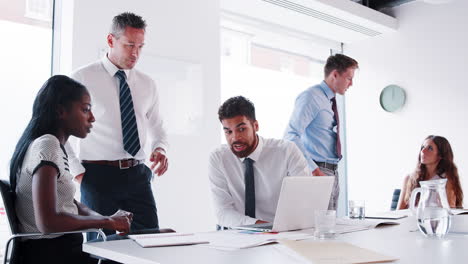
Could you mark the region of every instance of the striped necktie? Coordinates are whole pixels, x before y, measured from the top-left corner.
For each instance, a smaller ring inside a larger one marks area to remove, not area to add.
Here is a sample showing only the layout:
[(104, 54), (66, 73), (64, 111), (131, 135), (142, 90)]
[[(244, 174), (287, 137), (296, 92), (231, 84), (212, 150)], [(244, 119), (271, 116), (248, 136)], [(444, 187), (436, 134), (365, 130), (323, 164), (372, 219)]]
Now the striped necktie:
[(254, 179), (253, 164), (253, 160), (249, 158), (244, 158), (245, 168), (245, 215), (255, 218), (255, 212), (256, 208), (255, 201), (255, 188)]
[(342, 157), (341, 149), (340, 134), (340, 126), (339, 117), (337, 109), (336, 97), (334, 97), (331, 99), (332, 105), (332, 110), (333, 110), (337, 126), (337, 130), (336, 147), (336, 153), (339, 159), (343, 158)]
[(120, 70), (114, 75), (119, 79), (120, 83), (119, 85), (120, 91), (120, 100), (121, 120), (124, 150), (128, 152), (130, 155), (135, 156), (141, 148), (140, 143), (137, 124), (134, 109), (131, 92), (128, 85), (126, 81), (126, 75), (124, 71)]

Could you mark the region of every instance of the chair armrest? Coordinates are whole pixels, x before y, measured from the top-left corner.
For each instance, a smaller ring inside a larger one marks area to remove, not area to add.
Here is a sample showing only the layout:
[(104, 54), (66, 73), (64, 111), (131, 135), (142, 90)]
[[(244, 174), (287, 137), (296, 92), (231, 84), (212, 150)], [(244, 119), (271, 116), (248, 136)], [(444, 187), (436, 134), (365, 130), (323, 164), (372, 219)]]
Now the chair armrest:
[[(104, 232), (100, 229), (87, 229), (83, 230), (80, 230), (64, 232), (46, 233), (19, 233), (11, 235), (7, 241), (6, 242), (4, 259), (4, 263), (6, 264), (7, 262), (7, 257), (9, 246), (11, 242), (12, 241), (17, 238), (24, 237), (34, 237), (48, 235), (58, 235), (69, 234), (78, 233), (93, 232), (98, 233), (98, 238), (100, 234), (100, 236), (102, 236), (103, 241), (107, 241), (107, 237)], [(100, 259), (99, 262), (100, 264)]]
[(11, 235), (9, 240), (20, 237), (32, 237), (50, 235), (60, 235), (78, 233), (82, 233), (93, 232), (97, 233), (102, 236), (104, 242), (105, 241), (107, 240), (107, 236), (105, 234), (102, 230), (103, 229), (86, 229), (84, 230), (79, 230), (63, 232), (47, 233), (20, 233)]
[(49, 235), (64, 234), (81, 233), (89, 233), (87, 232), (94, 233), (98, 233), (98, 238), (100, 234), (100, 236), (102, 236), (103, 241), (105, 241), (107, 240), (107, 236), (106, 235), (102, 230), (103, 229), (85, 229), (83, 230), (78, 230), (74, 231), (62, 232), (46, 234), (41, 234), (44, 235)]

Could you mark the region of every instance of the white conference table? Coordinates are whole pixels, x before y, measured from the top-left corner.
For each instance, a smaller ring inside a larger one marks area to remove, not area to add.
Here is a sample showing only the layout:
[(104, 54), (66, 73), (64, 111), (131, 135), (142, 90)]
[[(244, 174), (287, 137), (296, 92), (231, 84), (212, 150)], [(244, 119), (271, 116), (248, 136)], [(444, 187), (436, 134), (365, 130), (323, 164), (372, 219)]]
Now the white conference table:
[[(335, 240), (352, 243), (357, 246), (373, 250), (383, 254), (399, 258), (395, 263), (415, 264), (422, 263), (468, 263), (468, 235), (450, 233), (442, 239), (430, 239), (423, 236), (417, 229), (415, 217), (403, 219), (401, 225), (385, 226), (369, 230), (337, 235)], [(153, 264), (157, 263), (166, 264), (201, 263), (209, 264), (228, 263), (241, 263), (245, 264), (254, 263), (305, 263), (281, 250), (277, 245), (266, 245), (253, 248), (228, 251), (194, 245), (195, 246), (184, 246), (149, 248), (143, 248), (131, 240), (114, 241), (91, 243), (84, 244), (83, 251), (109, 259), (128, 264)]]

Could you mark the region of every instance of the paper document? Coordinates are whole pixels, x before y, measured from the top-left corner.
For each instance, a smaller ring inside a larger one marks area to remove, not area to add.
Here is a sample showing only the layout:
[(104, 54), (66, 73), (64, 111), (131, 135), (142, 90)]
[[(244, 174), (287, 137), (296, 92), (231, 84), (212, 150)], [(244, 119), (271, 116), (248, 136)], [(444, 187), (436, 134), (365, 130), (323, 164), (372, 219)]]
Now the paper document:
[(454, 209), (451, 209), (452, 214), (456, 215), (467, 214), (468, 214), (468, 209), (458, 209), (452, 208)]
[(378, 219), (355, 219), (343, 218), (339, 218), (336, 220), (336, 224), (339, 225), (360, 226), (370, 228), (374, 228), (387, 225), (398, 225), (401, 223), (400, 222), (396, 220)]
[(280, 243), (295, 251), (300, 255), (312, 263), (317, 264), (334, 264), (351, 263), (355, 264), (368, 263), (379, 263), (396, 261), (398, 258), (387, 256), (368, 249), (358, 247), (348, 243), (336, 241), (302, 241), (280, 240)]
[(145, 248), (150, 247), (172, 246), (179, 245), (191, 245), (195, 244), (210, 243), (199, 235), (190, 233), (163, 233), (161, 234), (153, 234), (133, 235), (129, 235), (129, 238), (133, 239), (136, 243)]
[(394, 220), (372, 219), (366, 219), (360, 220), (362, 219), (337, 218), (336, 221), (335, 232), (339, 234), (366, 230), (382, 226), (389, 225), (396, 225), (400, 224), (398, 221)]
[(393, 220), (397, 220), (402, 219), (409, 216), (409, 212), (405, 211), (404, 213), (399, 211), (389, 211), (385, 212), (381, 212), (373, 213), (366, 214), (366, 219), (380, 219)]
[(451, 233), (468, 234), (468, 216), (466, 215), (453, 215), (451, 219), (451, 223), (449, 232)]
[(249, 231), (229, 230), (222, 231), (199, 234), (205, 240), (209, 241), (210, 244), (202, 245), (208, 247), (212, 247), (220, 249), (229, 250), (243, 249), (277, 242), (280, 239), (291, 239), (296, 240), (305, 239), (313, 237), (313, 230), (294, 231), (290, 232), (272, 233), (255, 232)]
[(294, 250), (281, 243), (277, 243), (279, 244), (273, 245), (272, 244), (271, 248), (278, 252), (278, 253), (288, 257), (290, 259), (284, 263), (292, 264), (311, 264), (311, 262), (303, 256)]

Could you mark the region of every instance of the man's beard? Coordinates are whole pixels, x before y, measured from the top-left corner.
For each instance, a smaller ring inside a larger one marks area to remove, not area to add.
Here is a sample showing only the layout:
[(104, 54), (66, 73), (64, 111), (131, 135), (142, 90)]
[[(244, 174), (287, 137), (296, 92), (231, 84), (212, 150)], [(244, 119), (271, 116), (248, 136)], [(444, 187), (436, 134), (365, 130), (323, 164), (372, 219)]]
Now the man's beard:
[[(246, 157), (253, 152), (258, 144), (258, 138), (256, 134), (255, 137), (256, 140), (255, 140), (252, 145), (247, 145), (249, 144), (245, 142), (237, 141), (235, 142), (230, 145), (231, 150), (237, 157), (242, 158)], [(247, 147), (244, 150), (240, 151), (236, 151), (233, 146), (234, 145), (243, 145)]]
[[(242, 158), (247, 157), (252, 151), (253, 153), (254, 146), (252, 145), (247, 145), (246, 143), (236, 142), (232, 144), (231, 145), (231, 150), (237, 157)], [(235, 144), (239, 144), (246, 145), (246, 148), (244, 150), (240, 151), (236, 151), (233, 146)]]

